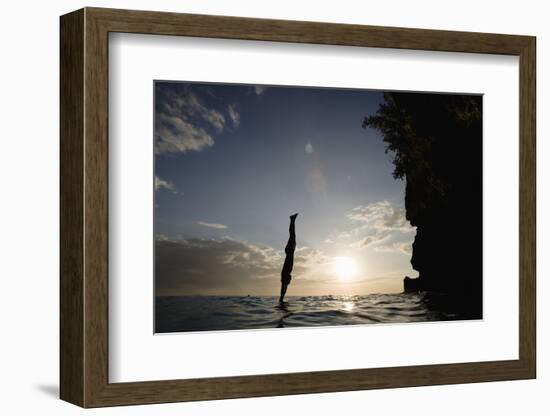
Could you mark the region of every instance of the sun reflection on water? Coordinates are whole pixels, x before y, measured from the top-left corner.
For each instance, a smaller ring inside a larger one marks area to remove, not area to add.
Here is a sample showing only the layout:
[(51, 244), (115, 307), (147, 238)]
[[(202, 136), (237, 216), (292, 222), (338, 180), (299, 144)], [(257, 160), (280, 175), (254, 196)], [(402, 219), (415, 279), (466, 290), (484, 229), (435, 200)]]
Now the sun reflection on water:
[(354, 303), (348, 301), (343, 303), (343, 309), (347, 312), (351, 312), (355, 307)]

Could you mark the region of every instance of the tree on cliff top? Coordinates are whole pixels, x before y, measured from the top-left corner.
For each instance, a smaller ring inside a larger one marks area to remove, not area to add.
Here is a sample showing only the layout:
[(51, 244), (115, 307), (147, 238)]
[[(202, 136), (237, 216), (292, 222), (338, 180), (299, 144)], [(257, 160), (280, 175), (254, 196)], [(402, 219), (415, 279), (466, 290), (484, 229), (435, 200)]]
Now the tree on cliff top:
[(481, 124), (482, 96), (465, 95), (388, 92), (384, 94), (384, 100), (375, 114), (364, 117), (363, 128), (370, 127), (380, 132), (386, 145), (386, 152), (391, 151), (394, 155), (394, 179), (403, 178), (407, 180), (407, 193), (406, 198), (407, 216), (413, 225), (419, 222), (424, 215), (431, 215), (431, 209), (439, 209), (441, 204), (453, 202), (453, 194), (464, 186), (471, 186), (470, 179), (475, 181), (481, 177), (481, 149)]

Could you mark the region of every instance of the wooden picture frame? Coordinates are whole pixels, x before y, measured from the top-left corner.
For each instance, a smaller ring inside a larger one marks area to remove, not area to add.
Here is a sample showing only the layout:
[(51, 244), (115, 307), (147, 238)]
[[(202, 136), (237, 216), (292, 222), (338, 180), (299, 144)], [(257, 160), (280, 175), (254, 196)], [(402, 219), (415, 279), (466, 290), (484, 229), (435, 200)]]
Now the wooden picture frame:
[[(92, 8), (86, 8), (61, 16), (61, 81), (60, 102), (61, 164), (60, 373), (60, 395), (62, 399), (83, 407), (91, 407), (344, 391), (536, 378), (535, 276), (536, 222), (535, 165), (535, 60), (536, 46), (535, 37), (321, 23)], [(109, 383), (108, 370), (108, 35), (115, 32), (270, 41), (509, 55), (519, 56), (520, 184), (519, 351), (519, 360), (428, 365), (315, 372), (123, 383)]]

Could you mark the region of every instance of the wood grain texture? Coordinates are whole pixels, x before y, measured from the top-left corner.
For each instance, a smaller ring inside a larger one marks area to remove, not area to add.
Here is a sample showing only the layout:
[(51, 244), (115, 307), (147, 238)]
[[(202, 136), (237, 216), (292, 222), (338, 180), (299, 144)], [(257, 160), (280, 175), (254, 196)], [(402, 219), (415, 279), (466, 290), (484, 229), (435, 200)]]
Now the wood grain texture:
[(60, 26), (60, 160), (60, 398), (79, 405), (84, 405), (83, 379), (85, 372), (83, 355), (84, 343), (84, 321), (83, 306), (84, 302), (83, 273), (84, 238), (83, 221), (84, 216), (83, 203), (84, 190), (83, 183), (84, 160), (83, 156), (84, 106), (84, 81), (83, 77), (84, 63), (84, 11), (78, 11), (61, 19)]
[[(534, 37), (350, 25), (105, 9), (87, 8), (61, 17), (61, 398), (84, 407), (90, 407), (310, 393), (534, 378), (536, 373), (535, 294), (535, 43)], [(518, 360), (352, 370), (127, 383), (108, 383), (108, 70), (108, 32), (116, 32), (356, 46), (515, 55), (520, 57), (520, 268), (519, 272), (520, 298), (520, 339)]]
[(536, 378), (536, 41), (533, 37), (520, 54), (520, 101), (519, 105), (520, 123), (520, 141), (519, 145), (520, 159), (520, 217), (519, 221), (520, 241), (519, 275), (520, 279), (519, 296), (520, 309), (519, 330), (520, 343), (519, 348), (520, 359), (528, 369), (532, 378)]
[(84, 222), (85, 242), (84, 272), (85, 276), (85, 332), (86, 336), (85, 349), (86, 372), (85, 377), (85, 407), (96, 401), (108, 379), (108, 197), (108, 33), (99, 26), (100, 22), (86, 13), (85, 30), (85, 66), (84, 70), (85, 88), (85, 106), (84, 151), (85, 164), (84, 183), (86, 190), (84, 200), (85, 218)]
[(258, 40), (269, 41), (375, 47), (497, 54), (519, 54), (529, 41), (529, 37), (495, 34), (417, 29), (296, 21), (201, 15), (143, 11), (134, 11), (110, 9), (86, 8), (87, 13), (102, 24), (106, 31), (117, 32), (216, 38)]

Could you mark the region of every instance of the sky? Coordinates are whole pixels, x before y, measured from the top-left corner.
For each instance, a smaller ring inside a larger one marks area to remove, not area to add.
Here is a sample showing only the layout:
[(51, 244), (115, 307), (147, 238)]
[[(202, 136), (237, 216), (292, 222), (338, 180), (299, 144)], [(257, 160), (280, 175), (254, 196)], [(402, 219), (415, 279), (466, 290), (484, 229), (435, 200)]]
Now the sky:
[(405, 218), (404, 203), (405, 181), (393, 179), (392, 153), (387, 153), (378, 131), (361, 128), (365, 116), (375, 113), (383, 96), (380, 91), (317, 88), (155, 81), (155, 278), (157, 295), (278, 295), (290, 214), (299, 213), (296, 224), (297, 244), (292, 281), (286, 295), (346, 295), (402, 292), (402, 278), (418, 276), (410, 264), (411, 245), (416, 231)]

